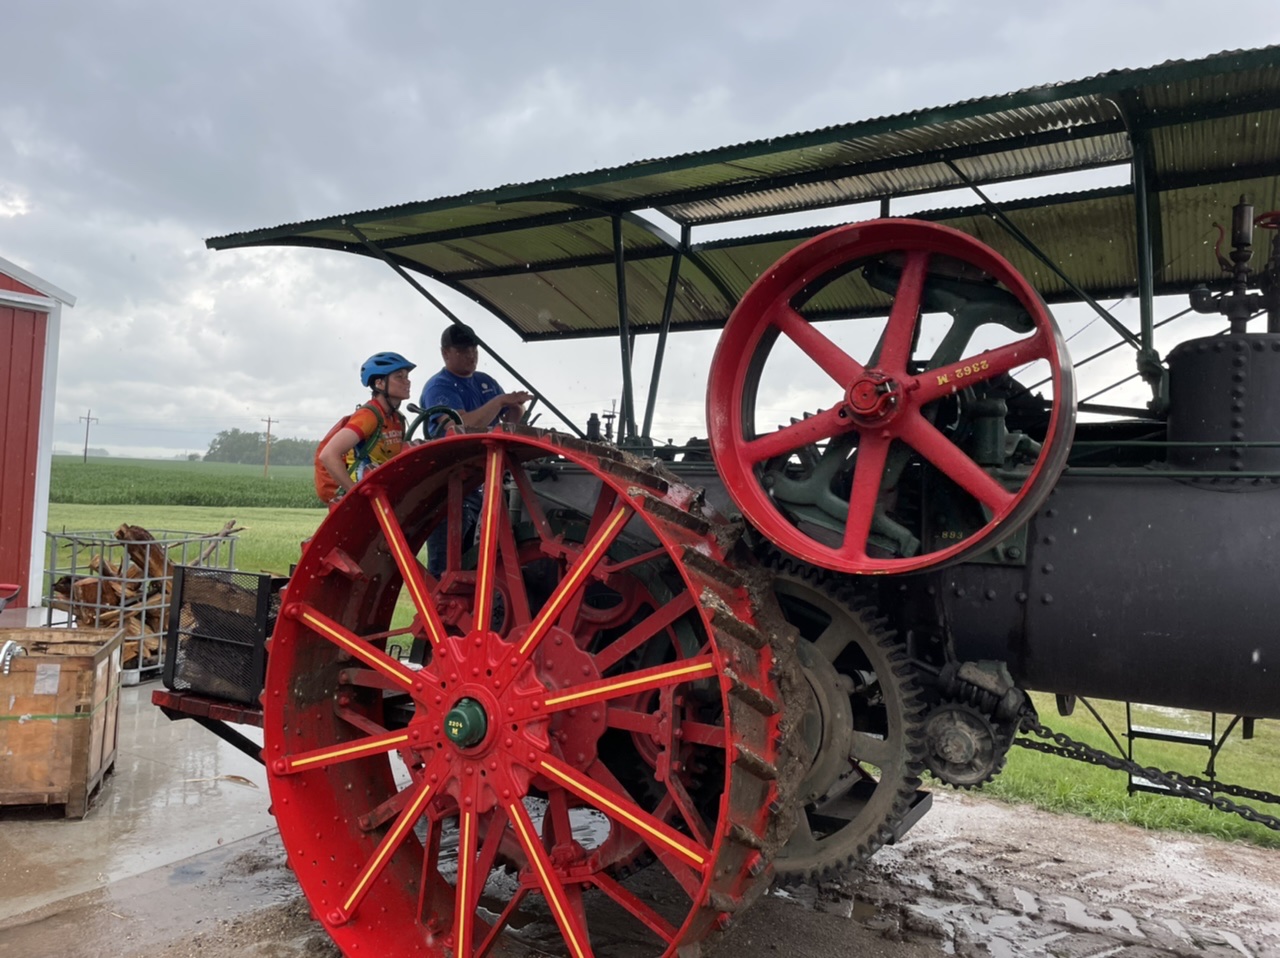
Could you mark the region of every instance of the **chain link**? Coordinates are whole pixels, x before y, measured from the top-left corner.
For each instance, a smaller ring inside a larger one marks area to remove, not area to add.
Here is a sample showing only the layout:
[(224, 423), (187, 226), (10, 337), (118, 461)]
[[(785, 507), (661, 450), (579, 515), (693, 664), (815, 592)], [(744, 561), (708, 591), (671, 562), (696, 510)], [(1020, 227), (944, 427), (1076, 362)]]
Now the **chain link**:
[(1014, 744), (1024, 748), (1125, 772), (1132, 777), (1139, 777), (1166, 789), (1175, 796), (1187, 798), (1280, 832), (1280, 817), (1264, 814), (1248, 806), (1237, 804), (1214, 793), (1224, 793), (1280, 806), (1280, 796), (1239, 786), (1209, 781), (1193, 776), (1142, 766), (1134, 761), (1118, 757), (1075, 740), (1062, 733), (1057, 733), (1037, 722), (1024, 720), (1021, 729), (1053, 742), (1040, 742), (1024, 737), (1015, 738)]

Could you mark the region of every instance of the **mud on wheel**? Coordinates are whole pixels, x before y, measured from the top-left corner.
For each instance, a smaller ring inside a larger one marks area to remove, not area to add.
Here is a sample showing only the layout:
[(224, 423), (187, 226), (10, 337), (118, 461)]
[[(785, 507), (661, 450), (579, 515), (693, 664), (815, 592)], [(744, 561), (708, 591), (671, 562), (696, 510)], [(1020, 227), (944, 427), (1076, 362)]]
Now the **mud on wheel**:
[(782, 616), (798, 631), (797, 655), (811, 698), (800, 725), (805, 754), (814, 756), (800, 785), (796, 806), (796, 826), (774, 866), (783, 880), (814, 880), (841, 873), (864, 861), (889, 840), (916, 798), (925, 757), (924, 702), (904, 645), (867, 602), (859, 599), (845, 577), (835, 576), (770, 549), (763, 557)]
[[(316, 914), (347, 955), (486, 955), (505, 934), (542, 951), (586, 957), (623, 938), (634, 953), (670, 955), (727, 927), (732, 915), (768, 886), (771, 859), (785, 839), (797, 763), (781, 722), (785, 702), (802, 687), (786, 642), (776, 647), (761, 627), (747, 579), (730, 567), (733, 530), (704, 512), (694, 491), (604, 448), (526, 429), (450, 436), (404, 454), (365, 478), (319, 528), (294, 574), (271, 645), (264, 704), (266, 760), (274, 808), (291, 864)], [(525, 465), (550, 458), (585, 469), (598, 480), (595, 498), (582, 513), (583, 534), (567, 538), (547, 517)], [(435, 579), (416, 556), (441, 521), (449, 530), (447, 569)], [(468, 495), (482, 498), (473, 548), (464, 543)], [(401, 662), (386, 650), (416, 639), (422, 662)], [(537, 545), (517, 541), (516, 526), (534, 529)], [(628, 879), (629, 868), (653, 863)]]

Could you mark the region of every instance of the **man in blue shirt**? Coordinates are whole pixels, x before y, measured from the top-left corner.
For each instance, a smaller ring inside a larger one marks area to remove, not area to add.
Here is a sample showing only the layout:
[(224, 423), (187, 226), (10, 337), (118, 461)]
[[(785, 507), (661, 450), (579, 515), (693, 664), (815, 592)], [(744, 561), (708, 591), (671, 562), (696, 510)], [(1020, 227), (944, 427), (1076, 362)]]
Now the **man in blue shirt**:
[(503, 393), (497, 382), (490, 376), (476, 369), (478, 361), (478, 341), (472, 328), (460, 323), (447, 326), (441, 337), (441, 352), (445, 367), (427, 381), (421, 395), (420, 407), (444, 406), (454, 410), (460, 417), (463, 425), (471, 427), (490, 427), (499, 420), (518, 422), (523, 413), (523, 404), (534, 398), (527, 392)]
[[(533, 398), (530, 393), (522, 391), (504, 393), (492, 377), (477, 371), (478, 341), (471, 327), (458, 323), (446, 327), (441, 338), (441, 352), (445, 367), (427, 381), (421, 395), (421, 407), (443, 406), (456, 411), (464, 426), (487, 428), (499, 421), (520, 422), (524, 404)], [(446, 569), (448, 532), (443, 521), (428, 537), (428, 571), (438, 579)], [(482, 503), (482, 490), (478, 489), (465, 498), (463, 505), (463, 541), (465, 550), (474, 530)]]

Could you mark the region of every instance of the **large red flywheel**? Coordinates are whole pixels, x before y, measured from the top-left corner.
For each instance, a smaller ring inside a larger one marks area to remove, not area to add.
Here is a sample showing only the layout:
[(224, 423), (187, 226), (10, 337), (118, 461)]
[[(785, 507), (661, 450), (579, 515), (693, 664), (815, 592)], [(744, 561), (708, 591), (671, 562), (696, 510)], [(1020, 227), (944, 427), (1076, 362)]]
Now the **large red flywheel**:
[[(897, 218), (841, 227), (801, 244), (768, 269), (749, 289), (724, 328), (711, 365), (707, 405), (710, 448), (728, 491), (745, 516), (784, 552), (829, 569), (852, 573), (908, 572), (961, 559), (991, 547), (1029, 518), (1050, 490), (1065, 464), (1075, 419), (1072, 369), (1061, 335), (1037, 292), (1003, 257), (971, 236), (937, 224)], [(1050, 386), (1051, 397), (1027, 414), (1034, 403), (1010, 375), (1033, 367)], [(1026, 423), (1011, 430), (1009, 411), (1017, 406)]]
[[(638, 467), (611, 450), (524, 430), (450, 436), (403, 454), (365, 478), (317, 531), (292, 579), (271, 644), (264, 703), (265, 757), (275, 812), (292, 868), (318, 917), (346, 955), (483, 956), (504, 936), (535, 950), (588, 957), (625, 940), (632, 952), (667, 956), (726, 927), (737, 910), (766, 887), (789, 814), (787, 747), (780, 723), (789, 665), (757, 623), (753, 595), (726, 562), (727, 531), (703, 512), (693, 491)], [(534, 460), (575, 469), (594, 483), (594, 496), (572, 522), (542, 505), (526, 466)], [(443, 520), (451, 530), (448, 568), (437, 580), (417, 557), (430, 531)], [(400, 661), (385, 650), (401, 634), (425, 650), (419, 663)], [(474, 546), (463, 540), (467, 497), (483, 489)]]

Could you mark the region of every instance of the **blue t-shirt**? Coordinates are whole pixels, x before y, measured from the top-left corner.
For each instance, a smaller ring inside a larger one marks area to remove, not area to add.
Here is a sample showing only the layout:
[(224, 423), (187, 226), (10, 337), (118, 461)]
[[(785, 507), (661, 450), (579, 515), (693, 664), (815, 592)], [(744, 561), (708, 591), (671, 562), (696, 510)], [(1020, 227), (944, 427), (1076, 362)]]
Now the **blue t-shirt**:
[[(446, 369), (442, 369), (427, 381), (420, 398), (420, 406), (424, 409), (437, 405), (445, 406), (461, 412), (468, 412), (476, 410), (503, 392), (499, 385), (491, 376), (478, 371), (465, 378), (454, 375)], [(495, 415), (493, 422), (498, 421)]]

